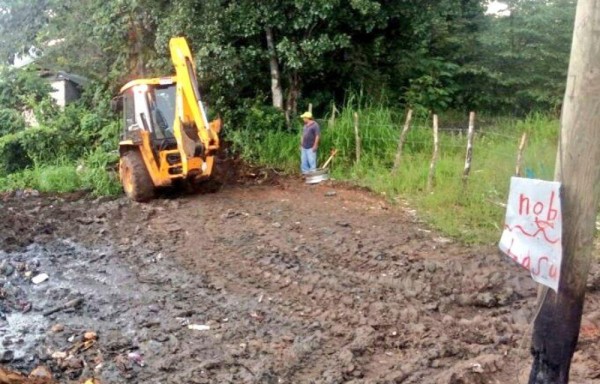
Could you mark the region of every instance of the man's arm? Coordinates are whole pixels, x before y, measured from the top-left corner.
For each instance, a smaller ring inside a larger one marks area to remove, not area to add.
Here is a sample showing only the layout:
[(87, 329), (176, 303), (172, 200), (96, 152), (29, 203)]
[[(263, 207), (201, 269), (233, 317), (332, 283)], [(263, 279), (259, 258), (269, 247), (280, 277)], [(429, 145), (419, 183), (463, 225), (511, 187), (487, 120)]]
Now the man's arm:
[(312, 146), (313, 152), (315, 152), (317, 151), (320, 139), (320, 135), (318, 132), (315, 137), (315, 141), (313, 147)]

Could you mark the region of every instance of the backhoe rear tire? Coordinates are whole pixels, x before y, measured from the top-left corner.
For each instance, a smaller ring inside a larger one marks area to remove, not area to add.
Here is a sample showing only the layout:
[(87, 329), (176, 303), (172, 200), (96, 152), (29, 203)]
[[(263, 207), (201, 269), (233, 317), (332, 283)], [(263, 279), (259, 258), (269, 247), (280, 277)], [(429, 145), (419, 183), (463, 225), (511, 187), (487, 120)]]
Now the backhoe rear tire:
[(127, 196), (131, 199), (138, 202), (145, 202), (150, 200), (154, 197), (155, 189), (151, 178), (140, 153), (137, 151), (130, 150), (121, 156), (120, 165), (120, 175), (123, 188)]

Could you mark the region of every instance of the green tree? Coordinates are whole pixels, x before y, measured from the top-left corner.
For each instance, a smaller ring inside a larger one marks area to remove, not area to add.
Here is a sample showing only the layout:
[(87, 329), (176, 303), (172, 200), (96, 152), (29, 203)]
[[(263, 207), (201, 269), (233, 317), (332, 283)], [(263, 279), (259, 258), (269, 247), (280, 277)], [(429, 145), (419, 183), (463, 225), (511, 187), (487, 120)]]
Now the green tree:
[(52, 0), (38, 0), (34, 1), (22, 0), (0, 0), (0, 64), (12, 64), (17, 55), (28, 55), (32, 49), (38, 46), (39, 40), (42, 37), (40, 33), (49, 22), (52, 17), (51, 6), (50, 4)]
[(48, 93), (52, 90), (49, 84), (42, 79), (34, 69), (10, 69), (5, 67), (0, 69), (0, 107), (12, 109), (19, 111), (32, 108), (43, 100), (48, 98)]
[(480, 59), (467, 68), (471, 81), (465, 83), (466, 90), (478, 95), (478, 104), (484, 109), (523, 114), (533, 110), (557, 110), (560, 105), (564, 90), (570, 50), (576, 1), (572, 0), (512, 0), (507, 2), (510, 16), (490, 16), (488, 28), (478, 37), (483, 50)]

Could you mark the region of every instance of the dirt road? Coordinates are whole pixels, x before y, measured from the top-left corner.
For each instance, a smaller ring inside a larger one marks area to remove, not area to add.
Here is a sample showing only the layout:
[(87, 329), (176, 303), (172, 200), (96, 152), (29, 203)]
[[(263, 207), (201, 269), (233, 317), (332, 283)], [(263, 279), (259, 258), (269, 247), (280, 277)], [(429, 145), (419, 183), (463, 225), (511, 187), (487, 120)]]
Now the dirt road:
[[(158, 199), (148, 204), (73, 196), (5, 196), (0, 205), (0, 365), (27, 372), (40, 365), (48, 366), (58, 382), (80, 382), (93, 376), (105, 383), (525, 383), (529, 366), (528, 337), (536, 290), (528, 274), (497, 253), (496, 247), (465, 247), (432, 231), (402, 204), (395, 206), (368, 192), (337, 185), (307, 186), (296, 180), (283, 180), (274, 186), (225, 186), (219, 193)], [(593, 268), (581, 336), (572, 371), (572, 383), (600, 383), (600, 272)], [(44, 272), (50, 277), (36, 285), (30, 280)]]

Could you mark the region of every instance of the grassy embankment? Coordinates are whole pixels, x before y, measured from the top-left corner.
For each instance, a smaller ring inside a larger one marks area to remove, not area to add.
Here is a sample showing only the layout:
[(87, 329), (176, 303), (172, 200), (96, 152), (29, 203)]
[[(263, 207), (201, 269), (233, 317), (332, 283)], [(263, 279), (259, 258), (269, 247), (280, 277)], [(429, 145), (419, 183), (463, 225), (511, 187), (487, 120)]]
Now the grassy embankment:
[[(352, 108), (346, 108), (332, 126), (327, 119), (319, 120), (322, 128), (322, 143), (318, 162), (323, 164), (331, 148), (338, 148), (338, 154), (332, 166), (332, 176), (339, 180), (348, 180), (383, 194), (393, 201), (406, 200), (434, 227), (448, 235), (469, 243), (489, 243), (498, 241), (505, 211), (501, 204), (506, 202), (510, 178), (514, 173), (519, 140), (523, 132), (527, 132), (529, 137), (524, 156), (523, 168), (526, 176), (552, 180), (559, 123), (557, 119), (535, 114), (523, 120), (477, 118), (471, 173), (465, 188), (462, 179), (466, 149), (467, 115), (461, 123), (450, 123), (440, 116), (440, 154), (436, 169), (434, 188), (428, 194), (426, 187), (433, 147), (431, 123), (428, 119), (415, 119), (403, 150), (401, 166), (395, 176), (390, 172), (397, 148), (397, 142), (404, 118), (401, 113), (382, 107), (367, 107), (358, 110), (362, 147), (360, 163), (355, 162), (355, 137)], [(243, 143), (240, 147), (244, 157), (260, 164), (283, 169), (289, 172), (298, 172), (299, 163), (298, 154), (299, 134), (281, 131), (256, 133), (242, 131), (235, 134), (235, 142)], [(456, 128), (461, 128), (465, 131), (461, 133)]]

